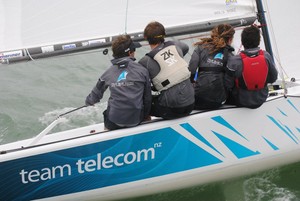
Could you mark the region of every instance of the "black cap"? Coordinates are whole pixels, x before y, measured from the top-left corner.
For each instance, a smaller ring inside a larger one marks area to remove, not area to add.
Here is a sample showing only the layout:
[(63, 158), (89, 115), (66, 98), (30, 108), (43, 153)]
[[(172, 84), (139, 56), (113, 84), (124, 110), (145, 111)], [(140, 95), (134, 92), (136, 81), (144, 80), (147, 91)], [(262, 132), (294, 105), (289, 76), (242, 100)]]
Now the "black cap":
[(142, 46), (139, 42), (132, 42), (128, 48), (124, 50), (126, 51), (124, 52), (132, 51), (130, 52), (134, 52), (136, 49), (137, 48), (138, 48)]
[(136, 49), (137, 48), (138, 48), (142, 46), (139, 42), (133, 42), (133, 43)]

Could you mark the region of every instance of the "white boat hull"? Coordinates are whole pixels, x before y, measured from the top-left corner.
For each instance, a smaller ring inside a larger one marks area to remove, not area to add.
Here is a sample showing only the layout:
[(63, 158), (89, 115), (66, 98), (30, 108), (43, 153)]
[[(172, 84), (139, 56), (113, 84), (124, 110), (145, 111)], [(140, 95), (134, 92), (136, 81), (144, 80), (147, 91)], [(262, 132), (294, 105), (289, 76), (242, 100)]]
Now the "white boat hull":
[[(28, 146), (34, 139), (26, 140), (0, 146), (0, 176), (1, 180), (0, 189), (0, 200), (111, 200), (139, 196), (183, 188), (250, 174), (282, 165), (300, 161), (300, 93), (286, 97), (281, 96), (273, 97), (258, 109), (236, 108), (228, 108), (212, 111), (195, 113), (187, 117), (174, 120), (165, 121), (155, 120), (155, 123), (146, 123), (137, 127), (107, 132), (103, 132), (102, 124), (47, 135), (34, 145)], [(298, 91), (300, 87), (293, 87)]]

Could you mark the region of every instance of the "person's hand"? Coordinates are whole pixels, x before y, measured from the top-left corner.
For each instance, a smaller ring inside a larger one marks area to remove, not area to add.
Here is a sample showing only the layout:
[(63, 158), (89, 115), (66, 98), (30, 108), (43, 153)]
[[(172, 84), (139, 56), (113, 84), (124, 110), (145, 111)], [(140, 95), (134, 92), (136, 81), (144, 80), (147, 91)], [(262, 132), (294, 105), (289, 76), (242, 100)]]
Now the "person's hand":
[(85, 102), (85, 105), (88, 106), (94, 106), (94, 104), (90, 103), (88, 100), (88, 98)]

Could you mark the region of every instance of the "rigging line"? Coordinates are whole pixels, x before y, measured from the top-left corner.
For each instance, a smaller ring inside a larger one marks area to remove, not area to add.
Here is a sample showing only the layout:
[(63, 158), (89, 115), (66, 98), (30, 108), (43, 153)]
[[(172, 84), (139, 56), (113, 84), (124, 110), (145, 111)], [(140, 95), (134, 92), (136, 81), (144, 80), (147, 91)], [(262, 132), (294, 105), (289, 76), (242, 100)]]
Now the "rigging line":
[(283, 67), (281, 62), (279, 58), (278, 57), (280, 56), (274, 56), (275, 60), (276, 60), (278, 65), (279, 65), (279, 67), (282, 71), (284, 74), (284, 75), (281, 75), (284, 76), (285, 75), (287, 77), (285, 78), (289, 78), (288, 74), (287, 73)]
[[(270, 14), (270, 12), (266, 12), (267, 14), (268, 20), (269, 18), (268, 22), (269, 20), (268, 26), (270, 26), (271, 30), (270, 29), (269, 33), (270, 31), (272, 36), (273, 42), (275, 46), (276, 53), (278, 56), (279, 58), (279, 53), (276, 39), (275, 38), (274, 30)], [(269, 11), (269, 8), (267, 0), (265, 3), (266, 5), (267, 11)], [(266, 26), (268, 25), (263, 25)], [(280, 57), (279, 60), (280, 62)]]
[[(277, 63), (276, 64), (278, 64), (278, 68), (277, 65), (276, 66), (278, 71), (281, 72), (280, 76), (281, 76), (284, 82), (285, 78), (289, 78), (289, 77), (286, 72), (281, 63), (280, 59), (278, 58), (279, 54), (278, 53), (277, 45), (275, 42), (276, 51), (277, 55), (273, 54), (274, 63), (276, 61)], [(252, 24), (261, 28), (263, 26), (267, 26), (267, 24), (261, 24), (259, 25), (255, 23)], [(272, 32), (272, 37), (274, 33), (275, 32)], [(263, 35), (261, 32), (261, 36), (263, 37)], [(272, 27), (271, 28), (273, 31)], [(283, 76), (285, 75), (286, 77)]]
[(127, 0), (126, 4), (126, 8), (125, 21), (125, 35), (127, 32), (127, 22), (128, 12), (128, 8), (129, 0)]
[(25, 50), (27, 54), (32, 61), (35, 61), (32, 57), (27, 48)]
[[(279, 66), (284, 74), (285, 74), (286, 77), (289, 77), (287, 73), (283, 67), (281, 63), (278, 47), (276, 38), (275, 37), (274, 31), (271, 19), (270, 13), (268, 12), (267, 11), (267, 15), (269, 20), (269, 25), (271, 28), (270, 30), (272, 37), (275, 48), (276, 54), (277, 56), (275, 58), (277, 62), (279, 65)], [(267, 3), (266, 1), (266, 7), (268, 11), (269, 11), (268, 1)], [(283, 74), (282, 76), (284, 76)]]
[[(280, 70), (279, 70), (282, 80), (282, 86), (284, 90), (284, 95), (288, 94), (287, 93), (287, 88), (285, 82), (285, 78), (284, 74), (288, 77), (289, 77), (285, 71), (284, 70), (281, 64), (278, 48), (274, 32), (274, 28), (273, 27), (271, 18), (270, 13), (271, 12), (266, 12), (267, 14), (268, 20), (269, 18), (268, 22), (269, 20), (268, 26), (270, 26), (269, 32), (271, 33), (274, 45), (273, 44), (273, 49), (275, 45), (275, 49), (277, 56), (278, 54), (278, 59), (276, 56), (276, 59), (280, 67)], [(270, 11), (269, 6), (267, 1), (265, 1), (265, 5), (267, 9), (267, 11)], [(273, 56), (274, 58), (274, 53)]]

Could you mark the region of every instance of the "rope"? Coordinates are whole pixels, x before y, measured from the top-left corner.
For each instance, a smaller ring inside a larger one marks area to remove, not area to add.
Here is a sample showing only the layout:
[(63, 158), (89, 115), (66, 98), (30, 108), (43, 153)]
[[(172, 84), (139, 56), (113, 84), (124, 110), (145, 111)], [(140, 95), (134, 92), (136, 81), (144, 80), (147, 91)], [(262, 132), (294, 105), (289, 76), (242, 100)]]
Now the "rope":
[(84, 105), (83, 106), (76, 108), (65, 113), (59, 115), (58, 118), (59, 118), (65, 115), (73, 112), (81, 109), (88, 106)]
[(65, 115), (81, 109), (88, 106), (84, 105), (83, 106), (76, 108), (65, 113), (61, 114), (49, 125), (40, 133), (27, 145), (30, 146), (35, 145), (39, 140), (49, 133), (49, 131), (51, 131), (59, 122), (60, 124), (61, 118), (61, 117)]
[[(274, 45), (273, 46), (273, 50), (274, 48), (277, 56), (277, 58), (273, 53), (273, 56), (279, 65), (278, 69), (280, 73), (280, 75), (282, 79), (282, 86), (284, 90), (284, 95), (288, 94), (287, 93), (287, 90), (285, 82), (285, 74), (288, 78), (289, 77), (283, 68), (283, 66), (281, 64), (277, 42), (275, 36), (273, 27), (272, 22), (273, 21), (269, 20), (268, 27), (269, 25), (271, 29), (269, 29), (269, 31), (272, 37)], [(266, 7), (267, 10), (269, 11), (269, 8), (267, 0), (265, 3)], [(272, 19), (269, 13), (271, 12), (266, 12), (269, 19)]]
[(35, 61), (30, 54), (27, 48), (25, 50), (27, 54), (32, 61)]

